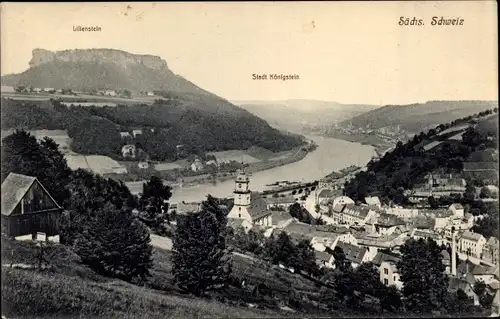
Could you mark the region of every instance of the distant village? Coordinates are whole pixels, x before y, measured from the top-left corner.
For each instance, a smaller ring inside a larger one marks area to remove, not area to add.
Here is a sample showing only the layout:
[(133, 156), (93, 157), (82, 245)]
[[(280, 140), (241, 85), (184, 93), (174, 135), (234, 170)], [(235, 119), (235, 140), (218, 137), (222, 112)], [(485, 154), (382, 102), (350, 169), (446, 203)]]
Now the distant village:
[[(494, 303), (499, 304), (499, 239), (495, 237), (486, 238), (472, 230), (476, 222), (486, 216), (470, 214), (461, 203), (453, 203), (447, 206), (431, 207), (430, 197), (438, 198), (466, 192), (466, 178), (481, 179), (485, 186), (476, 188), (475, 196), (477, 201), (498, 201), (497, 174), (494, 167), (487, 162), (465, 162), (462, 174), (442, 174), (437, 172), (426, 175), (427, 182), (405, 192), (411, 204), (407, 207), (382, 204), (378, 196), (366, 197), (362, 203), (357, 203), (350, 198), (342, 195), (343, 182), (358, 169), (348, 170), (343, 174), (338, 173), (312, 184), (288, 183), (277, 183), (270, 190), (260, 193), (252, 191), (250, 178), (242, 170), (235, 179), (234, 204), (228, 215), (230, 225), (236, 229), (243, 226), (244, 230), (262, 231), (265, 237), (285, 232), (296, 241), (308, 239), (315, 250), (317, 263), (322, 267), (334, 268), (334, 258), (329, 252), (340, 246), (354, 268), (365, 262), (373, 262), (379, 269), (381, 282), (387, 286), (394, 285), (401, 289), (402, 285), (396, 265), (401, 256), (399, 249), (408, 239), (431, 238), (442, 246), (443, 261), (450, 279), (449, 288), (451, 292), (461, 289), (478, 305), (480, 300), (473, 288), (476, 281), (484, 281), (489, 292), (495, 296)], [(290, 215), (289, 207), (297, 203), (306, 209), (313, 219), (321, 219), (325, 225), (313, 225), (302, 222)], [(178, 203), (170, 207), (180, 215), (199, 209), (199, 203)], [(493, 157), (498, 158), (498, 151), (489, 149), (478, 151)], [(475, 155), (484, 159), (484, 154)]]

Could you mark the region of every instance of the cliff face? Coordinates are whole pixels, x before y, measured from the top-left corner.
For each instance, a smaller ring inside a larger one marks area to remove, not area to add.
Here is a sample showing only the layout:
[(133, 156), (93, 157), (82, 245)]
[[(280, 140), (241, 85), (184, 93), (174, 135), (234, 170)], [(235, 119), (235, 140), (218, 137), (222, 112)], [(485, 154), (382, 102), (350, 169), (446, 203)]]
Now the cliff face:
[(166, 61), (157, 56), (132, 54), (124, 51), (112, 49), (79, 49), (58, 51), (54, 52), (38, 48), (32, 51), (32, 58), (29, 63), (30, 68), (22, 73), (2, 76), (2, 84), (10, 86), (24, 86), (60, 88), (70, 88), (74, 90), (113, 89), (127, 89), (133, 92), (141, 91), (158, 90), (209, 95), (213, 95), (174, 73), (168, 68)]
[(32, 58), (29, 63), (30, 67), (34, 67), (54, 61), (69, 62), (77, 63), (82, 62), (114, 63), (123, 67), (126, 67), (134, 65), (143, 65), (149, 68), (157, 70), (168, 70), (167, 63), (158, 56), (148, 55), (138, 55), (119, 50), (109, 49), (81, 49), (58, 51), (53, 52), (43, 49), (37, 48), (32, 51)]

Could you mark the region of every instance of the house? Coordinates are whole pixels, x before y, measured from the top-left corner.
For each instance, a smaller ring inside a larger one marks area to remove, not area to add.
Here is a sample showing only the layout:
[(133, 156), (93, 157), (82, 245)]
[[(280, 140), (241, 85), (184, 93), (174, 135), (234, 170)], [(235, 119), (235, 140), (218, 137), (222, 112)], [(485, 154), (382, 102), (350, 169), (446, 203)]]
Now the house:
[(228, 220), (227, 225), (233, 228), (235, 231), (241, 227), (245, 232), (246, 233), (248, 233), (253, 226), (253, 224), (248, 221), (244, 219), (238, 218), (228, 218)]
[(197, 158), (190, 166), (190, 169), (194, 172), (198, 172), (203, 170), (204, 168), (204, 167), (200, 159)]
[(317, 192), (316, 193), (316, 203), (320, 203), (323, 201), (328, 201), (334, 197), (335, 197), (336, 193), (334, 190), (330, 189), (322, 189)]
[(405, 222), (401, 219), (394, 215), (386, 214), (380, 214), (377, 219), (375, 223), (374, 222), (376, 232), (380, 234), (381, 235), (389, 235), (393, 234), (397, 227), (400, 226), (405, 226)]
[(55, 92), (57, 91), (53, 88), (44, 88), (43, 91), (46, 92), (50, 93)]
[(442, 229), (446, 227), (453, 218), (453, 212), (447, 209), (427, 209), (425, 210), (421, 210), (421, 213), (426, 216), (431, 218), (434, 219), (434, 229)]
[(316, 249), (315, 254), (316, 262), (320, 268), (326, 267), (327, 268), (334, 268), (334, 260), (333, 256), (328, 253), (321, 251), (317, 251)]
[(475, 265), (472, 270), (472, 276), (473, 274), (475, 281), (479, 280), (487, 284), (497, 281), (496, 276), (498, 279), (498, 266), (492, 267), (484, 265)]
[(352, 267), (354, 268), (358, 267), (361, 263), (370, 261), (370, 254), (369, 254), (367, 249), (363, 247), (353, 245), (349, 243), (341, 241), (339, 241), (336, 246), (335, 248), (338, 247), (342, 249), (345, 255), (346, 259), (350, 262), (351, 262)]
[(132, 133), (132, 134), (134, 138), (137, 138), (138, 135), (142, 135), (143, 134), (142, 130), (138, 129), (137, 130), (133, 130)]
[(483, 257), (482, 259), (493, 264), (494, 265), (498, 265), (500, 256), (499, 255), (499, 242), (498, 238), (491, 236), (488, 240), (486, 244), (483, 249)]
[(229, 213), (227, 218), (236, 218), (245, 219), (251, 223), (264, 226), (272, 226), (272, 215), (271, 211), (267, 209), (267, 205), (263, 198), (257, 193), (252, 193), (249, 188), (250, 181), (247, 175), (242, 171), (240, 171), (237, 176), (235, 181), (234, 198), (234, 203), (233, 207)]
[(357, 240), (353, 235), (348, 232), (343, 233), (331, 232), (325, 232), (317, 231), (313, 233), (314, 237), (312, 237), (311, 241), (311, 245), (315, 250), (324, 251), (328, 248), (332, 250), (336, 248), (338, 244), (343, 243), (349, 244), (353, 246), (357, 246)]
[(334, 207), (338, 205), (352, 204), (356, 204), (355, 203), (352, 199), (347, 196), (339, 196), (335, 198), (332, 203), (332, 207)]
[(374, 206), (379, 208), (380, 210), (381, 206), (381, 203), (379, 198), (375, 196), (376, 197), (365, 197), (365, 201), (368, 206)]
[(124, 157), (130, 157), (135, 158), (136, 152), (136, 146), (131, 144), (126, 144), (128, 145), (124, 145), (121, 150), (123, 158)]
[(34, 239), (38, 232), (44, 233), (48, 236), (53, 236), (58, 234), (59, 230), (59, 220), (62, 213), (62, 209), (36, 177), (10, 173), (1, 185), (1, 211), (2, 233), (12, 237), (22, 236), (31, 234)]
[(419, 209), (398, 207), (397, 206), (395, 207), (389, 207), (382, 211), (382, 213), (393, 215), (394, 215), (400, 218), (405, 221), (412, 221), (419, 213)]
[(394, 285), (397, 289), (401, 290), (403, 286), (397, 266), (397, 261), (388, 260), (384, 260), (379, 267), (380, 280), (385, 286), (389, 286)]
[(459, 252), (460, 252), (468, 256), (472, 256), (481, 259), (483, 253), (483, 249), (486, 244), (486, 239), (480, 234), (469, 231), (464, 231), (461, 235), (458, 242), (459, 246)]
[(149, 167), (149, 166), (148, 162), (139, 162), (138, 164), (138, 168), (141, 169), (148, 169)]
[(155, 93), (151, 91), (149, 91), (148, 93), (147, 91), (147, 96), (155, 96)]
[(130, 133), (128, 132), (120, 132), (120, 137), (123, 138), (130, 138), (132, 137)]
[(115, 90), (106, 90), (105, 92), (104, 90), (104, 95), (111, 96), (117, 96), (117, 94)]
[(446, 240), (437, 234), (433, 231), (429, 230), (423, 230), (416, 228), (414, 228), (411, 233), (410, 237), (416, 240), (423, 239), (425, 240), (430, 239), (435, 240), (438, 245), (445, 244)]
[(454, 203), (456, 204), (451, 204), (449, 207), (449, 209), (453, 214), (456, 218), (464, 218), (464, 207), (459, 203)]
[(43, 91), (41, 88), (35, 88), (32, 90), (36, 93), (39, 93)]
[(373, 217), (377, 213), (369, 207), (358, 206), (353, 204), (345, 204), (343, 205), (338, 205), (333, 208), (333, 219), (341, 224), (354, 225), (365, 225), (366, 221)]
[(474, 291), (473, 286), (470, 282), (463, 278), (451, 277), (450, 276), (449, 282), (448, 291), (455, 293), (459, 291), (457, 290), (462, 290), (467, 296), (468, 298), (473, 300), (474, 305), (477, 306), (480, 304), (479, 301), (479, 297)]

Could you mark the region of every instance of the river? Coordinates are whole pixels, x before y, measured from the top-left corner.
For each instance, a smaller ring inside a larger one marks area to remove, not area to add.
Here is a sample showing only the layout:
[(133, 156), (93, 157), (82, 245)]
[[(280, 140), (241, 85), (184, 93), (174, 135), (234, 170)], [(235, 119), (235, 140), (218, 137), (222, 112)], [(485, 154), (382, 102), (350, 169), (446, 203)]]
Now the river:
[[(317, 144), (317, 148), (303, 159), (294, 163), (259, 172), (253, 173), (250, 179), (250, 187), (252, 191), (263, 191), (264, 185), (279, 181), (288, 180), (288, 181), (311, 182), (320, 179), (334, 171), (353, 165), (364, 167), (374, 154), (374, 148), (371, 146), (330, 138), (318, 136), (305, 136), (309, 139), (312, 140)], [(207, 194), (217, 197), (226, 197), (231, 195), (234, 188), (234, 180), (227, 180), (222, 182), (212, 183), (208, 183), (176, 188), (173, 189), (173, 195), (170, 201), (172, 203), (177, 203), (182, 201), (189, 202), (197, 202), (205, 199)], [(132, 182), (127, 184), (133, 193), (137, 193), (142, 191), (142, 182)]]

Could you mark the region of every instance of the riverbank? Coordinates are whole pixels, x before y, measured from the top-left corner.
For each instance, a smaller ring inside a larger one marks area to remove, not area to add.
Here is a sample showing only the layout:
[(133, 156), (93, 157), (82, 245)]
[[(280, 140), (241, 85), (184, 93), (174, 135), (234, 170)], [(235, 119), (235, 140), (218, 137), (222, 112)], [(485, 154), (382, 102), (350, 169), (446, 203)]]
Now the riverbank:
[[(173, 188), (187, 187), (191, 187), (204, 184), (215, 184), (235, 179), (237, 171), (227, 172), (207, 173), (195, 175), (183, 175), (183, 171), (178, 169), (167, 171), (157, 171), (153, 169), (139, 170), (134, 168), (132, 174), (129, 164), (129, 173), (125, 174), (106, 174), (106, 177), (110, 177), (122, 181), (131, 185), (143, 184), (150, 176), (154, 175), (161, 178)], [(311, 140), (307, 140), (307, 144), (293, 149), (286, 152), (281, 152), (259, 162), (245, 164), (245, 171), (250, 174), (273, 169), (300, 161), (317, 148), (317, 144)], [(188, 173), (193, 174), (189, 169), (185, 169), (184, 174)]]
[[(286, 165), (282, 165), (269, 169), (252, 173), (250, 177), (250, 190), (260, 192), (266, 189), (266, 185), (282, 180), (295, 181), (302, 183), (319, 180), (331, 173), (353, 165), (361, 167), (365, 166), (372, 157), (374, 153), (373, 147), (331, 138), (319, 136), (306, 136), (317, 145), (315, 150), (296, 157), (302, 159)], [(166, 182), (170, 185), (174, 187), (171, 203), (188, 202), (198, 202), (204, 200), (208, 194), (217, 197), (226, 197), (231, 195), (234, 189), (234, 176), (227, 176), (224, 178), (204, 183), (185, 183), (182, 185)], [(142, 190), (142, 185), (143, 181), (126, 182), (132, 193), (139, 194)]]

